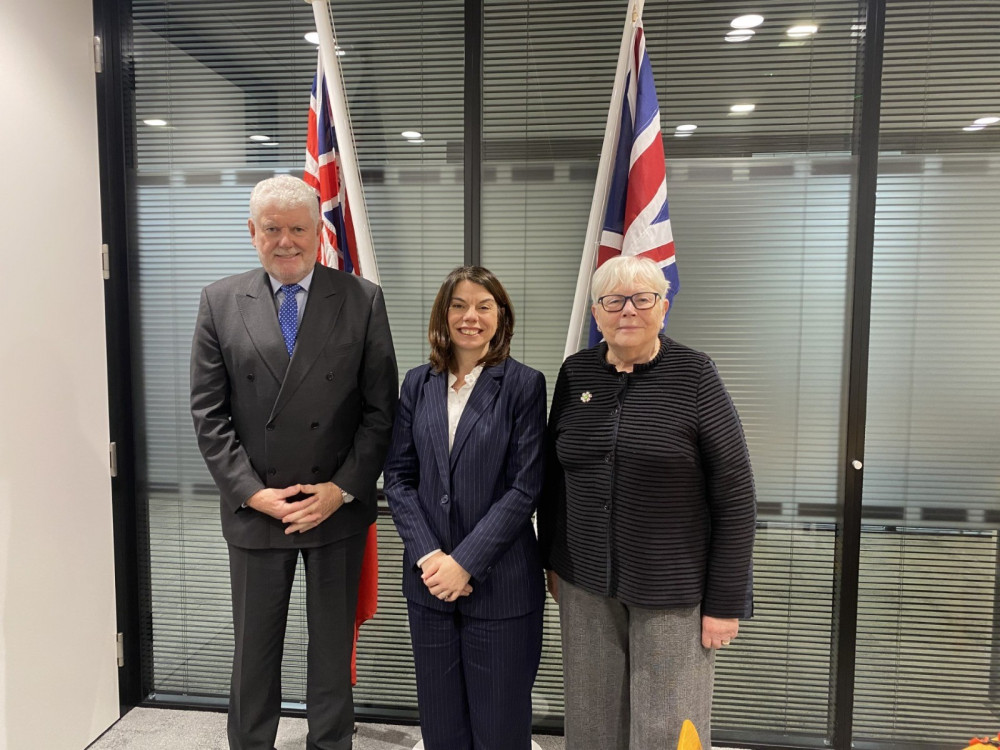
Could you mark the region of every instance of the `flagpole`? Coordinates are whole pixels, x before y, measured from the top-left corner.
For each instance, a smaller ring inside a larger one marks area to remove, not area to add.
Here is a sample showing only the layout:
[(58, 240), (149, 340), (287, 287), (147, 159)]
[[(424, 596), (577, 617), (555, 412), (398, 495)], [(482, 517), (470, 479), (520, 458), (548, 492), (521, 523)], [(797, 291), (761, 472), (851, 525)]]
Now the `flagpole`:
[(596, 260), (610, 185), (611, 167), (614, 155), (614, 135), (619, 126), (627, 65), (633, 29), (643, 13), (644, 0), (631, 0), (625, 22), (612, 94), (589, 218), (564, 354), (565, 358), (578, 351), (587, 315), (590, 283)]
[(359, 169), (339, 59), (335, 52), (336, 45), (326, 0), (304, 0), (311, 3), (320, 43), (319, 48), (327, 85), (327, 97), (330, 102), (334, 128), (338, 135), (337, 147), (342, 169), (342, 176), (347, 200), (352, 215), (359, 261), (363, 277), (375, 283), (380, 283)]

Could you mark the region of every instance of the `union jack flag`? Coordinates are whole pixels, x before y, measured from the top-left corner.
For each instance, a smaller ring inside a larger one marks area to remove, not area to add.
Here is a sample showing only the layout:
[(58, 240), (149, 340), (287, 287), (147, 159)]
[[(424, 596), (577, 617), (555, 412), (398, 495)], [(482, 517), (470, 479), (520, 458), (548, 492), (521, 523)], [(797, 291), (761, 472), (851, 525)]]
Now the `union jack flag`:
[(321, 57), (318, 57), (316, 74), (312, 88), (308, 124), (307, 149), (304, 181), (316, 189), (320, 197), (323, 225), (322, 240), (318, 253), (318, 261), (325, 265), (357, 275), (361, 275), (353, 223), (345, 189), (341, 180), (342, 170), (338, 153), (337, 136), (333, 126), (331, 107)]
[[(316, 259), (319, 263), (359, 276), (363, 275), (358, 255), (355, 231), (347, 198), (347, 190), (341, 179), (343, 171), (339, 159), (336, 133), (333, 125), (332, 112), (320, 52), (310, 99), (306, 161), (303, 180), (317, 191), (320, 199), (323, 229)], [(355, 625), (351, 667), (353, 684), (357, 684), (357, 643), (361, 624), (375, 616), (377, 607), (378, 579), (377, 528), (373, 523), (369, 528), (363, 561), (355, 617)], [(350, 131), (343, 136), (351, 138)], [(376, 269), (364, 269), (370, 273)]]
[[(642, 24), (640, 20), (635, 26), (631, 42), (621, 114), (613, 148), (614, 160), (611, 171), (610, 186), (598, 253), (597, 266), (617, 255), (640, 255), (650, 258), (660, 266), (670, 285), (667, 297), (671, 302), (680, 287), (667, 199), (664, 150), (661, 135), (659, 106)], [(598, 343), (602, 338), (592, 320), (590, 335), (591, 346)]]

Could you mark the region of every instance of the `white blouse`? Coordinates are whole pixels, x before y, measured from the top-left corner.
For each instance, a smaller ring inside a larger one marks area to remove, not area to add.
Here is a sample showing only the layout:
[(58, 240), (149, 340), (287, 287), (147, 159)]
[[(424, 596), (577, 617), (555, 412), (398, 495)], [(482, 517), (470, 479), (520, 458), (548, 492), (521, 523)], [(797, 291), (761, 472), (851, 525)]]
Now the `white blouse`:
[(458, 379), (456, 375), (450, 372), (448, 374), (448, 398), (449, 452), (453, 445), (455, 436), (460, 419), (477, 380), (483, 369), (483, 365), (477, 365), (465, 378), (464, 384), (456, 391), (453, 387)]

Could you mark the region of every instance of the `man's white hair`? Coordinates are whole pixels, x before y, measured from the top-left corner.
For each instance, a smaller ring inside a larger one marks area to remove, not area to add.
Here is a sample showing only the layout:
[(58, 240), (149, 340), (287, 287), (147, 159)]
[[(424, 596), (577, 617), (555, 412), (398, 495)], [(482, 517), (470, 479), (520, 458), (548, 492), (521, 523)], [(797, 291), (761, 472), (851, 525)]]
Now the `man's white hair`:
[(303, 207), (307, 207), (315, 224), (320, 220), (318, 196), (316, 191), (301, 179), (288, 174), (282, 174), (259, 181), (251, 193), (249, 204), (251, 217), (257, 224), (261, 211), (268, 206), (273, 206), (281, 210), (291, 210)]

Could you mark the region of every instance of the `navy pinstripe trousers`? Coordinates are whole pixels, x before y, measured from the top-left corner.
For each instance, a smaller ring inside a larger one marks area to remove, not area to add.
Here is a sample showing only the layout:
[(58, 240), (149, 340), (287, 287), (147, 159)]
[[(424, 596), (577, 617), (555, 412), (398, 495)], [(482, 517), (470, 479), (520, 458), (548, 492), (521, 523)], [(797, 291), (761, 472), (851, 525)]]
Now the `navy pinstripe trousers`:
[(470, 617), (457, 611), (447, 612), (407, 602), (415, 663), (421, 731), (425, 750), (529, 750), (531, 742), (532, 690), (541, 654), (543, 608), (521, 616), (502, 619), (486, 619)]

